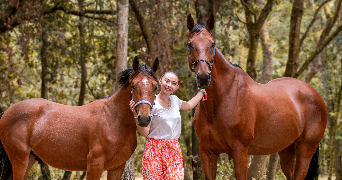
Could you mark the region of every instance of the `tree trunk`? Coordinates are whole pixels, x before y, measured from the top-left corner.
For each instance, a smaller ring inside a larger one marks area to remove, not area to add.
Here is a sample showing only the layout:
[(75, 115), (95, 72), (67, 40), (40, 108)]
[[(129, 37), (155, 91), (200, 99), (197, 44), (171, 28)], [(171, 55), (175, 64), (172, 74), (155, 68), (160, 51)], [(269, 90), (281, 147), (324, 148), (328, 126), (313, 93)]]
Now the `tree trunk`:
[(283, 75), (285, 77), (292, 77), (296, 73), (300, 50), (300, 30), (303, 12), (303, 8), (304, 0), (294, 0), (293, 3), (291, 17), (290, 25), (289, 40), (289, 45), (288, 60), (287, 62), (285, 71)]
[(82, 176), (81, 174), (80, 180), (83, 180), (85, 177), (87, 173), (86, 171), (83, 171)]
[[(336, 103), (334, 106), (333, 112), (331, 113), (334, 113), (333, 117), (331, 117), (330, 127), (332, 127), (332, 131), (333, 130), (330, 137), (331, 140), (330, 145), (330, 158), (329, 169), (328, 180), (331, 180), (334, 170), (335, 157), (336, 153), (340, 150), (334, 146), (336, 146), (336, 136), (338, 124), (338, 119), (339, 119), (341, 115), (339, 111), (340, 107), (341, 98), (342, 92), (342, 68), (340, 68), (340, 74), (341, 78), (340, 81), (340, 85), (339, 90), (335, 96), (336, 102)], [(342, 63), (342, 58), (340, 62)], [(330, 114), (329, 116), (331, 116)], [(337, 151), (335, 150), (337, 149)]]
[(264, 179), (263, 177), (265, 176), (266, 172), (266, 162), (267, 156), (265, 155), (254, 155), (252, 161), (252, 162), (248, 170), (247, 178), (248, 180), (252, 180), (253, 178), (260, 179)]
[(126, 161), (125, 169), (121, 177), (121, 180), (133, 180), (135, 179), (134, 172), (134, 164), (133, 153), (130, 158), (128, 158), (130, 159)]
[(211, 10), (212, 9), (211, 4), (212, 0), (197, 0), (193, 2), (195, 2), (196, 14), (197, 24), (206, 25), (207, 25), (207, 21), (210, 16)]
[(271, 154), (269, 159), (268, 170), (266, 176), (267, 176), (267, 180), (274, 180), (275, 178), (276, 171), (278, 163), (279, 158), (279, 154), (277, 153), (273, 153), (275, 154)]
[[(321, 47), (323, 43), (327, 38), (334, 25), (335, 25), (340, 14), (342, 0), (338, 0), (340, 1), (336, 1), (336, 5), (334, 15), (331, 15), (331, 14), (328, 8), (328, 4), (325, 4), (324, 6), (326, 17), (328, 18), (326, 24), (326, 25), (316, 45), (316, 50)], [(310, 83), (315, 74), (317, 74), (317, 73), (323, 65), (322, 62), (322, 53), (319, 53), (315, 58), (311, 64), (310, 70), (306, 76), (305, 82)]]
[[(192, 126), (192, 162), (193, 176), (193, 180), (201, 180), (205, 178), (205, 177), (202, 165), (202, 161), (201, 161), (199, 149), (200, 149), (199, 140), (195, 132), (193, 125)], [(193, 114), (195, 113), (195, 109), (193, 109)], [(197, 91), (197, 88), (196, 89)]]
[(138, 22), (147, 46), (148, 52), (148, 61), (151, 62), (155, 59), (157, 52), (157, 48), (153, 40), (153, 35), (148, 27), (149, 23), (146, 22), (143, 16), (140, 11), (139, 6), (139, 4), (135, 1), (137, 0), (129, 0), (129, 4), (131, 5), (133, 11), (134, 11), (136, 18)]
[(62, 180), (69, 180), (71, 176), (72, 172), (73, 171), (65, 171), (63, 176)]
[(260, 32), (261, 46), (262, 46), (263, 54), (263, 67), (262, 72), (261, 83), (263, 84), (267, 83), (272, 80), (273, 66), (273, 49), (272, 45), (270, 41), (268, 30), (268, 25), (269, 24), (265, 23)]
[(46, 78), (48, 73), (47, 66), (47, 43), (48, 43), (46, 39), (46, 33), (44, 29), (43, 28), (41, 37), (42, 39), (41, 50), (40, 54), (41, 58), (41, 67), (42, 65), (41, 79), (42, 83), (41, 84), (41, 97), (45, 99), (48, 99), (48, 89), (47, 80)]
[[(251, 8), (253, 1), (251, 0), (241, 0), (241, 1), (244, 6), (244, 10), (245, 12), (247, 29), (249, 34), (249, 49), (247, 59), (247, 73), (252, 79), (256, 80), (257, 76), (255, 67), (255, 63), (257, 54), (258, 42), (259, 41), (260, 31), (264, 24), (266, 20), (269, 13), (270, 13), (274, 3), (274, 0), (268, 0), (267, 3), (264, 8), (259, 8), (262, 9), (260, 12), (261, 13), (255, 12)], [(260, 14), (258, 17), (256, 15)]]
[(129, 5), (128, 0), (121, 0), (117, 1), (117, 11), (120, 16), (118, 16), (117, 21), (118, 19), (117, 32), (116, 55), (116, 59), (115, 72), (117, 78), (118, 74), (122, 71), (126, 69), (127, 69), (127, 59), (128, 39), (128, 21)]
[[(118, 77), (118, 74), (122, 71), (126, 69), (127, 69), (127, 60), (128, 38), (128, 22), (129, 4), (128, 0), (118, 0), (117, 3), (117, 11), (120, 16), (118, 16), (117, 37), (117, 44), (116, 55), (117, 53), (115, 69), (116, 77)], [(121, 178), (123, 180), (133, 180), (135, 179), (134, 172), (134, 166), (133, 153), (130, 158), (126, 162), (125, 168)], [(118, 86), (118, 83), (116, 83), (116, 86)], [(117, 89), (118, 87), (114, 88)]]
[[(78, 106), (82, 106), (84, 103), (84, 101), (86, 89), (87, 73), (85, 55), (85, 43), (84, 36), (83, 16), (80, 16), (79, 19), (80, 21), (78, 27), (79, 31), (80, 47), (80, 56), (79, 63), (81, 67), (81, 84), (79, 98), (78, 102)], [(79, 0), (79, 10), (82, 11), (83, 9), (83, 0)]]
[[(46, 75), (47, 77), (47, 43), (45, 31), (44, 26), (44, 22), (40, 25), (42, 25), (42, 36), (41, 55), (41, 59), (42, 67), (41, 80), (42, 82), (41, 87), (41, 97), (45, 99), (48, 99), (48, 89)], [(44, 178), (42, 179), (47, 180), (51, 179), (49, 168), (49, 167), (46, 163), (42, 161), (38, 161), (40, 165), (41, 171), (42, 174), (40, 178)]]

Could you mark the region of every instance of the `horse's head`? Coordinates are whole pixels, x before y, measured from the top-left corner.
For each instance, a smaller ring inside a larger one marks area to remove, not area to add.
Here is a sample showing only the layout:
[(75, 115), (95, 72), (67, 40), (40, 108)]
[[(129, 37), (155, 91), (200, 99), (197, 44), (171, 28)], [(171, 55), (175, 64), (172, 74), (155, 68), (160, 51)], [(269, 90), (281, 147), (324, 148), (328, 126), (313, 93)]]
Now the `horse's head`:
[(138, 125), (142, 127), (146, 127), (150, 123), (151, 119), (150, 115), (154, 101), (156, 92), (158, 85), (158, 81), (156, 77), (154, 71), (155, 73), (158, 68), (159, 61), (157, 57), (152, 65), (152, 69), (148, 66), (145, 65), (141, 66), (136, 56), (133, 62), (133, 68), (134, 72), (130, 75), (130, 82), (132, 89), (132, 97), (135, 102), (135, 109), (137, 113), (137, 117)]
[(187, 26), (190, 32), (188, 44), (188, 54), (189, 66), (191, 70), (196, 73), (196, 83), (199, 88), (205, 88), (210, 85), (211, 77), (211, 70), (214, 62), (215, 52), (215, 43), (210, 31), (214, 28), (214, 17), (215, 16), (211, 15), (207, 22), (206, 26), (198, 24), (195, 25), (190, 13), (187, 18)]

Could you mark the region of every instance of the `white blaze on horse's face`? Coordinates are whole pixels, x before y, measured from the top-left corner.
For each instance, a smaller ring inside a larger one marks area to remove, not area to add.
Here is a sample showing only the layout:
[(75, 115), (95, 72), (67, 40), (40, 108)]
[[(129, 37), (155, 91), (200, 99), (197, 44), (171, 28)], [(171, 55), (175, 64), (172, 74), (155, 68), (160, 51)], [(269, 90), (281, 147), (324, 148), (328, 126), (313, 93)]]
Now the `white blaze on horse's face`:
[(146, 86), (147, 86), (148, 82), (147, 78), (145, 77), (142, 81), (143, 85)]

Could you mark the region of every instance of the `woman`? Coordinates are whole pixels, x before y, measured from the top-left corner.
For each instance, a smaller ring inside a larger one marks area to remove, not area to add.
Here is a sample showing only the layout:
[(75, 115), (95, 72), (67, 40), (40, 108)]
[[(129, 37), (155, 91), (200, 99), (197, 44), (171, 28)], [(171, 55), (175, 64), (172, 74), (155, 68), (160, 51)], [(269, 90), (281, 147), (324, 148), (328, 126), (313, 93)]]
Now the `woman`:
[[(176, 73), (172, 71), (167, 71), (160, 79), (161, 91), (156, 97), (154, 106), (151, 112), (153, 117), (151, 123), (146, 127), (137, 126), (141, 135), (148, 138), (145, 145), (145, 148), (142, 160), (142, 167), (143, 179), (184, 179), (184, 173), (183, 162), (180, 147), (178, 140), (181, 132), (181, 118), (179, 110), (190, 110), (194, 108), (204, 96), (206, 90), (202, 89), (191, 100), (187, 101), (182, 101), (176, 96), (171, 94), (179, 88), (179, 79)], [(130, 106), (135, 117), (137, 117), (134, 107), (135, 102), (132, 99)]]

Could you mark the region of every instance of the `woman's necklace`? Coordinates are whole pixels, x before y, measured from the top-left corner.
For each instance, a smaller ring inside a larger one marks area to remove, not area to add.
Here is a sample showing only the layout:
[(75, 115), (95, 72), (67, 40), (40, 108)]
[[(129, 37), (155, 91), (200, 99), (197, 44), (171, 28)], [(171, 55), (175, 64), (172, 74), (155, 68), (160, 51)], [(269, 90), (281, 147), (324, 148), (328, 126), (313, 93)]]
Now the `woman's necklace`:
[(170, 101), (167, 101), (163, 100), (160, 96), (159, 99), (163, 102), (165, 103), (163, 104), (166, 104), (168, 109), (169, 109), (171, 100), (169, 98), (168, 100)]

